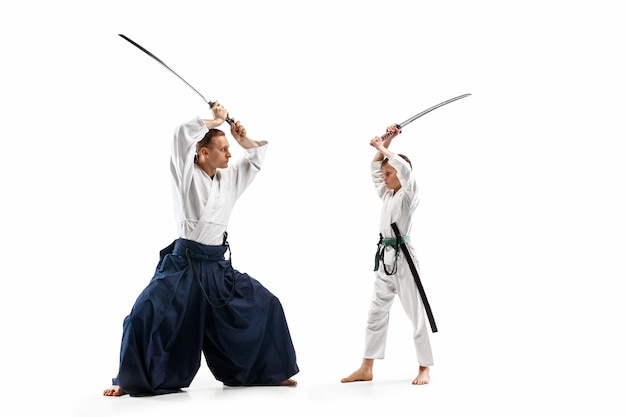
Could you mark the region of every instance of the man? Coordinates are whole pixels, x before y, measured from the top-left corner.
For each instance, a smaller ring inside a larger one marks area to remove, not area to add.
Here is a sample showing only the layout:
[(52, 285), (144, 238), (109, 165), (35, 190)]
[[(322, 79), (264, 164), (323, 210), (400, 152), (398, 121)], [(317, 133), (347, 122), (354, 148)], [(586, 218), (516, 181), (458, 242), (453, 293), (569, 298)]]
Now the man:
[(112, 386), (104, 390), (104, 396), (120, 396), (127, 393), (132, 396), (164, 394), (178, 391), (190, 385), (200, 366), (202, 352), (213, 375), (226, 386), (273, 385), (294, 386), (298, 383), (290, 377), (299, 372), (294, 349), (282, 306), (279, 300), (257, 280), (236, 270), (225, 255), (229, 248), (226, 230), (235, 202), (260, 170), (267, 147), (267, 141), (255, 141), (249, 138), (245, 129), (238, 120), (230, 126), (231, 135), (244, 150), (244, 157), (230, 165), (229, 143), (223, 131), (216, 129), (227, 119), (228, 111), (216, 102), (212, 108), (213, 119), (208, 120), (198, 117), (180, 126), (175, 132), (170, 166), (172, 177), (174, 202), (179, 236), (168, 248), (163, 249), (153, 279), (137, 299), (129, 315), (124, 319), (119, 370)]

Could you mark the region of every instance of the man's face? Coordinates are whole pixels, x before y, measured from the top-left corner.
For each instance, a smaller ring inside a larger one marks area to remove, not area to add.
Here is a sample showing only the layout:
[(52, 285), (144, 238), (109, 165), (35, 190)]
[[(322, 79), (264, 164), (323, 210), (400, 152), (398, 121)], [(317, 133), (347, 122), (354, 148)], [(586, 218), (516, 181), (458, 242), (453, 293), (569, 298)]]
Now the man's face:
[(229, 151), (229, 144), (225, 135), (219, 135), (212, 138), (211, 142), (208, 147), (202, 149), (206, 149), (206, 153), (203, 153), (205, 159), (210, 168), (214, 169), (219, 168), (225, 168), (228, 166), (228, 162), (231, 155)]

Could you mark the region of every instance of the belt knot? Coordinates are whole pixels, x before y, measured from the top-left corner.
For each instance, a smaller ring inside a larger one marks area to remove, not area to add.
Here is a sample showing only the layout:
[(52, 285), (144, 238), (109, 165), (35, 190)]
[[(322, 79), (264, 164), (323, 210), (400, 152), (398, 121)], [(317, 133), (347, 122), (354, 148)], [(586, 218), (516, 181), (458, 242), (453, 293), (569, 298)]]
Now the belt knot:
[[(377, 271), (379, 268), (380, 261), (383, 260), (383, 267), (388, 275), (392, 275), (396, 273), (397, 267), (397, 260), (400, 255), (399, 250), (399, 245), (410, 242), (410, 236), (406, 235), (402, 235), (397, 238), (395, 237), (391, 238), (382, 236), (382, 233), (380, 233), (375, 256), (375, 266), (374, 271)], [(392, 271), (388, 272), (384, 263), (384, 251), (387, 246), (393, 247), (395, 251), (394, 267)]]

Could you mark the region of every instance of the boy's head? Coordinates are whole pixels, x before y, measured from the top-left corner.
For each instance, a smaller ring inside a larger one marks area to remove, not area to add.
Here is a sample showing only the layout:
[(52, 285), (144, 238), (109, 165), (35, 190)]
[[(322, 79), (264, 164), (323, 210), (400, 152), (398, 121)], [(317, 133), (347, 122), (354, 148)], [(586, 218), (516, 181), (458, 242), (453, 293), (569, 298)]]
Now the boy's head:
[[(401, 184), (397, 176), (397, 172), (395, 168), (394, 168), (386, 157), (382, 162), (381, 167), (383, 174), (383, 180), (387, 188), (396, 192), (401, 188)], [(408, 157), (399, 153), (398, 155), (407, 162), (412, 170), (412, 164)]]

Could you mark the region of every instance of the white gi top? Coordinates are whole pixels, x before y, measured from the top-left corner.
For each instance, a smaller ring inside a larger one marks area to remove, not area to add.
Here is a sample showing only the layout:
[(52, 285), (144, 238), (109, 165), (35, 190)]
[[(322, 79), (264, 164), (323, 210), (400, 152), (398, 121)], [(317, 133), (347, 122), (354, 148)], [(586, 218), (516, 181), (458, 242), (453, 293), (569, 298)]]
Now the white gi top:
[(181, 125), (175, 130), (170, 163), (174, 207), (179, 237), (191, 240), (208, 245), (221, 245), (235, 203), (260, 170), (265, 156), (267, 145), (244, 150), (244, 156), (236, 161), (229, 161), (229, 166), (224, 169), (218, 169), (213, 179), (194, 162), (196, 151), (196, 143), (201, 140), (208, 130), (200, 116)]
[[(396, 175), (400, 182), (401, 187), (396, 193), (386, 187), (383, 180), (382, 161), (374, 161), (371, 165), (371, 170), (372, 180), (379, 197), (382, 199), (382, 207), (379, 227), (379, 231), (383, 236), (387, 238), (396, 236), (391, 226), (392, 223), (396, 223), (401, 234), (410, 236), (412, 225), (412, 218), (419, 201), (417, 184), (410, 167), (409, 163), (395, 153), (388, 161), (397, 171)], [(393, 264), (393, 259), (395, 252), (391, 246), (385, 247), (385, 263), (389, 265)], [(410, 242), (406, 244), (412, 254), (414, 254), (413, 248)]]

